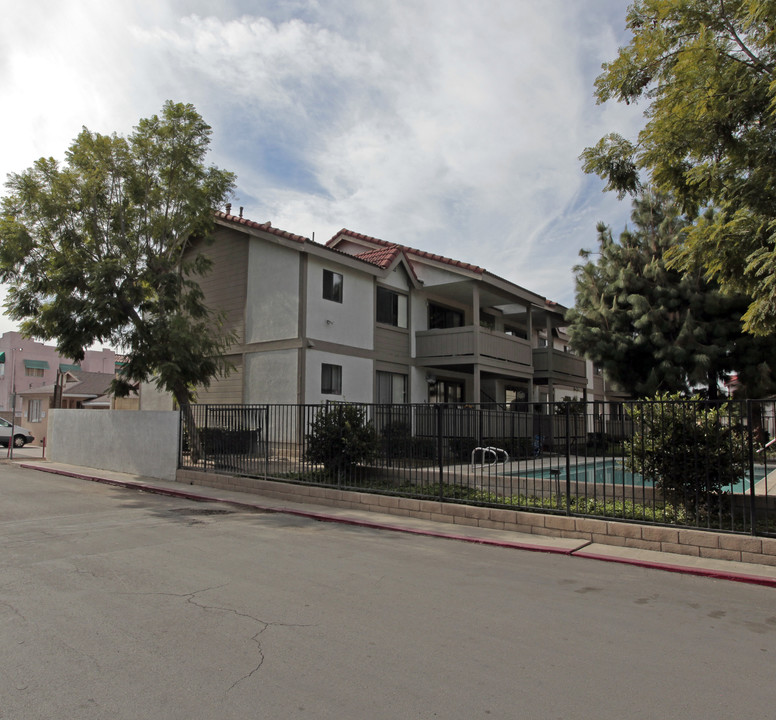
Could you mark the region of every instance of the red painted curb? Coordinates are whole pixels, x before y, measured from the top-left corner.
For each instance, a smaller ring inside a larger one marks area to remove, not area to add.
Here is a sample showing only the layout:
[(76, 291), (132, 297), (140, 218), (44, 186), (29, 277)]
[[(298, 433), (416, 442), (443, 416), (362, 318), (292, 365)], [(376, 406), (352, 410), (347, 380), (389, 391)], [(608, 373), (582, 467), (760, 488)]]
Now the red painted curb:
[(684, 565), (663, 563), (603, 555), (580, 550), (572, 553), (573, 557), (577, 557), (595, 560), (624, 564), (646, 568), (723, 580), (746, 583), (776, 588), (776, 578), (738, 573), (728, 571), (707, 569)]

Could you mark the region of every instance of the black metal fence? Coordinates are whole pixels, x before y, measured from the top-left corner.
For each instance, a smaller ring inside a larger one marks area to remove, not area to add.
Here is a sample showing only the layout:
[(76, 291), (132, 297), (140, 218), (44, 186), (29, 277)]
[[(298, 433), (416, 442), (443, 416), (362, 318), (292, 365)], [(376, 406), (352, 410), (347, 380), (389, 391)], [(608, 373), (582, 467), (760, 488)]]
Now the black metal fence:
[(768, 444), (776, 431), (773, 401), (685, 401), (617, 403), (556, 403), (530, 406), (530, 411), (512, 411), (493, 405), (444, 404), (384, 405), (329, 403), (322, 405), (195, 405), (182, 419), (181, 467), (418, 498), (464, 503), (776, 536), (776, 447)]

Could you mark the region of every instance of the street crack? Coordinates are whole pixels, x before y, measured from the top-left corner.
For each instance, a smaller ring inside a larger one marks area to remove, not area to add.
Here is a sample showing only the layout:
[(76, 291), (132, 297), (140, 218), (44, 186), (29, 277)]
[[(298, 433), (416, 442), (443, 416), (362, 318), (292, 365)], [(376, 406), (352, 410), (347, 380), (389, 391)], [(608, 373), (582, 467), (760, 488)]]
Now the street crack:
[(198, 596), (208, 592), (226, 587), (226, 584), (210, 587), (187, 593), (148, 592), (144, 593), (125, 593), (131, 595), (166, 596), (185, 599), (187, 603), (207, 612), (219, 612), (228, 614), (251, 621), (259, 626), (258, 630), (250, 637), (250, 641), (255, 644), (258, 656), (256, 664), (247, 672), (234, 681), (226, 690), (225, 694), (229, 693), (239, 685), (259, 672), (266, 658), (262, 645), (261, 637), (268, 629), (273, 627), (300, 628), (315, 627), (315, 624), (286, 623), (262, 620), (251, 614), (242, 612), (233, 608), (224, 606), (207, 604), (199, 600)]

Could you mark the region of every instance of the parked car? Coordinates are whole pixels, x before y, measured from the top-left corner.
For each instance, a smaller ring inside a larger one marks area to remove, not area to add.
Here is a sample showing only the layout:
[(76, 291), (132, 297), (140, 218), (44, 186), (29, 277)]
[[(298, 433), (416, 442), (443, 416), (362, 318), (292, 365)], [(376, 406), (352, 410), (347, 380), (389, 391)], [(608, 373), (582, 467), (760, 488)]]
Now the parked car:
[[(13, 427), (13, 446), (17, 448), (23, 447), (24, 445), (33, 441), (34, 437), (28, 429), (15, 424)], [(12, 424), (6, 420), (0, 417), (0, 444), (7, 447), (11, 432)]]

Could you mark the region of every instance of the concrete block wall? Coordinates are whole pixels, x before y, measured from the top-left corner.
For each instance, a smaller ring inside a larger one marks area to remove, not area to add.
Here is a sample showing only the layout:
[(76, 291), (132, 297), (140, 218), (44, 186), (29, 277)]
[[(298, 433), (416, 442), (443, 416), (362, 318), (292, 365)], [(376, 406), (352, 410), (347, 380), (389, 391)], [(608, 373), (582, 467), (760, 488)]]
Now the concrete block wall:
[(438, 522), (518, 532), (529, 534), (578, 539), (596, 543), (694, 556), (776, 566), (776, 539), (596, 519), (553, 515), (500, 508), (490, 508), (365, 493), (236, 476), (178, 469), (177, 480), (183, 483), (258, 494), (275, 499), (419, 518)]

